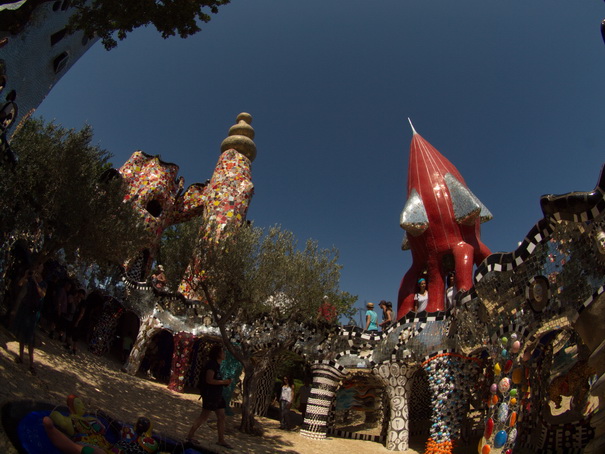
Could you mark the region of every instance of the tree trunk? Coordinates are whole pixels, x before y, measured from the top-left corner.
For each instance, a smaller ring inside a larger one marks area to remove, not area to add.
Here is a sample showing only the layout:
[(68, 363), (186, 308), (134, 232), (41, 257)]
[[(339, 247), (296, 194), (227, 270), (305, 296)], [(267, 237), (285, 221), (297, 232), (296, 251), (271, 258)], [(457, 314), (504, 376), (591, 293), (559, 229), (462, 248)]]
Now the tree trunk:
[(254, 366), (252, 361), (247, 361), (244, 365), (244, 372), (245, 374), (243, 382), (243, 387), (242, 414), (240, 427), (240, 431), (244, 433), (250, 434), (254, 433), (254, 428), (255, 422), (254, 415), (252, 411), (254, 400), (255, 398), (253, 394), (254, 386)]
[(240, 431), (244, 433), (257, 435), (258, 433), (255, 427), (254, 409), (257, 408), (257, 402), (264, 399), (267, 393), (273, 394), (273, 382), (265, 382), (264, 378), (268, 376), (267, 372), (273, 365), (273, 354), (266, 351), (264, 355), (246, 360), (243, 365), (245, 374), (243, 382), (242, 418), (240, 426)]

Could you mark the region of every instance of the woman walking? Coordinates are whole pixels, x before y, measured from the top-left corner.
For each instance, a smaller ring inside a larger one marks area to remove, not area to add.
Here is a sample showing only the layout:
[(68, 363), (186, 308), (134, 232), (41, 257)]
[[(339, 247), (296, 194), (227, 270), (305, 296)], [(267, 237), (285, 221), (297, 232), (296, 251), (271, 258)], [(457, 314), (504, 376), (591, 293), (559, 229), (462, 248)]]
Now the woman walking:
[(203, 402), (202, 411), (200, 415), (193, 424), (187, 436), (186, 440), (192, 443), (196, 444), (194, 437), (195, 433), (199, 427), (207, 421), (211, 413), (214, 412), (217, 418), (218, 445), (227, 448), (233, 448), (230, 444), (226, 442), (224, 437), (225, 433), (225, 413), (226, 403), (223, 397), (223, 387), (231, 384), (232, 379), (223, 379), (220, 369), (220, 365), (225, 358), (225, 353), (221, 345), (215, 345), (209, 352), (209, 360), (205, 365), (200, 378), (203, 382), (201, 388), (201, 393)]

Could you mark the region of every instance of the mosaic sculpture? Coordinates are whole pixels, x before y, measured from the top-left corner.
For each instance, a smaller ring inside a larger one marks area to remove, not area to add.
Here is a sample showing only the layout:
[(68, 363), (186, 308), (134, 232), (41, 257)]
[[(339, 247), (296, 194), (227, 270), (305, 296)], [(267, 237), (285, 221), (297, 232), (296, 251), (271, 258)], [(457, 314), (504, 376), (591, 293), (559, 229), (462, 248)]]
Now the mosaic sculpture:
[(411, 249), (413, 261), (412, 265), (401, 281), (398, 298), (398, 320), (413, 309), (416, 285), (423, 272), (428, 272), (428, 313), (444, 309), (444, 278), (449, 271), (455, 271), (455, 285), (458, 290), (469, 290), (472, 286), (473, 264), (478, 264), (490, 254), (489, 250), (480, 240), (479, 223), (489, 221), (493, 217), (489, 211), (469, 189), (460, 173), (449, 161), (413, 129), (408, 171), (408, 197), (400, 218), (400, 225), (406, 232), (402, 249)]
[[(151, 291), (151, 287), (132, 278), (136, 273), (128, 272), (125, 281), (131, 287), (129, 299), (137, 302), (137, 311), (141, 319), (141, 327), (124, 371), (135, 374), (145, 353), (147, 343), (160, 329), (167, 329), (176, 334), (172, 370), (169, 387), (182, 392), (185, 376), (184, 371), (188, 370), (191, 359), (189, 354), (193, 337), (204, 335), (215, 338), (219, 337), (218, 328), (205, 324), (202, 317), (194, 316), (197, 312), (204, 313), (203, 300), (197, 290), (199, 280), (203, 274), (199, 264), (204, 242), (217, 240), (228, 226), (240, 225), (245, 221), (254, 186), (251, 177), (251, 164), (256, 155), (256, 147), (253, 141), (255, 130), (251, 127), (252, 117), (245, 112), (237, 116), (237, 123), (230, 128), (228, 137), (221, 143), (221, 153), (212, 177), (207, 184), (190, 186), (182, 195), (178, 189), (183, 184), (176, 181), (177, 166), (137, 152), (120, 170), (129, 183), (129, 199), (135, 199), (146, 222), (152, 240), (148, 251), (153, 250), (167, 226), (184, 221), (194, 216), (204, 215), (203, 229), (199, 234), (199, 247), (186, 271), (177, 293), (161, 295)], [(145, 260), (147, 264), (152, 256), (150, 251)], [(149, 265), (143, 265), (142, 274)]]
[[(2, 2), (0, 29), (0, 116), (0, 165), (7, 163), (13, 165), (17, 163), (18, 158), (11, 148), (9, 143), (24, 121), (34, 113), (53, 87), (91, 46), (97, 41), (97, 37), (88, 40), (80, 30), (67, 35), (64, 31), (73, 12), (66, 2), (62, 8), (57, 7), (55, 2), (29, 0), (25, 6), (26, 1)], [(31, 14), (20, 14), (19, 11), (30, 9)], [(8, 3), (14, 3), (13, 8), (6, 9)]]
[[(299, 352), (309, 360), (315, 358), (313, 386), (301, 435), (321, 440), (331, 433), (330, 416), (340, 384), (360, 367), (371, 370), (382, 379), (390, 404), (386, 436), (373, 436), (392, 450), (406, 450), (409, 446), (409, 408), (418, 397), (412, 391), (412, 380), (422, 369), (428, 379), (430, 421), (425, 453), (452, 452), (456, 444), (467, 443), (473, 438), (479, 441), (478, 453), (512, 453), (516, 448), (539, 452), (601, 452), (605, 445), (603, 418), (595, 414), (595, 397), (605, 394), (605, 246), (605, 172), (594, 191), (557, 196), (546, 196), (540, 199), (544, 217), (530, 232), (517, 250), (508, 254), (492, 254), (479, 264), (472, 288), (457, 295), (457, 311), (406, 315), (384, 333), (369, 334), (357, 328), (342, 328), (326, 338), (312, 340), (312, 335), (300, 339)], [(470, 413), (480, 420), (484, 416), (479, 432), (471, 429)], [(556, 411), (563, 398), (567, 399), (566, 411), (560, 414)], [(371, 439), (365, 435), (350, 433), (351, 438)], [(309, 351), (309, 344), (314, 345), (316, 352)]]
[[(594, 191), (541, 198), (543, 216), (514, 253), (488, 255), (478, 266), (470, 284), (461, 279), (455, 311), (442, 311), (438, 302), (422, 313), (407, 312), (383, 333), (368, 333), (357, 327), (321, 326), (289, 323), (287, 333), (277, 333), (274, 321), (261, 318), (248, 325), (227, 327), (233, 343), (245, 336), (254, 354), (266, 357), (281, 348), (296, 352), (312, 364), (313, 382), (301, 435), (319, 440), (330, 434), (384, 443), (391, 450), (407, 450), (412, 429), (426, 437), (426, 453), (450, 453), (457, 444), (478, 443), (478, 453), (511, 453), (517, 448), (543, 452), (592, 450), (596, 454), (605, 442), (592, 425), (605, 429), (603, 420), (595, 415), (595, 396), (605, 394), (605, 296), (605, 179), (603, 175)], [(383, 431), (379, 436), (355, 433), (333, 428), (335, 401), (342, 384), (361, 370), (372, 375), (387, 397), (383, 409)], [(183, 317), (167, 308), (196, 303), (181, 296), (153, 293), (148, 286), (129, 282), (132, 298), (154, 308), (144, 321), (128, 367), (136, 372), (134, 357), (144, 352), (144, 341), (160, 329), (193, 334), (196, 338), (217, 336), (217, 328), (196, 318)], [(474, 262), (489, 252), (479, 241), (478, 229), (481, 207), (456, 171), (442, 156), (441, 190), (452, 201), (450, 227), (460, 233), (464, 253), (457, 274), (465, 276)], [(220, 186), (225, 169), (234, 169), (235, 184), (224, 184), (223, 198), (215, 201), (215, 219), (241, 221), (251, 194), (251, 183), (245, 178), (247, 161), (229, 152), (219, 160), (220, 175), (213, 179)], [(269, 372), (259, 385), (255, 413), (265, 412), (274, 376)], [(441, 155), (415, 132), (411, 149), (435, 157)], [(191, 272), (181, 288), (195, 296), (195, 273)], [(177, 370), (183, 376), (191, 358), (179, 354)], [(429, 417), (412, 428), (410, 421), (411, 410)], [(474, 225), (452, 225), (457, 218), (463, 220), (466, 211)], [(222, 232), (220, 227), (202, 234), (208, 240)], [(472, 209), (465, 211), (455, 201), (465, 199)], [(185, 335), (176, 337), (189, 343), (194, 338)], [(455, 251), (446, 249), (442, 256), (455, 255)], [(449, 269), (436, 267), (438, 275)], [(186, 351), (175, 345), (175, 352)], [(459, 264), (454, 257), (452, 269)]]
[[(545, 217), (532, 229), (515, 252), (507, 254), (493, 254), (477, 269), (474, 289), (464, 297), (460, 321), (473, 315), (479, 319), (472, 325), (462, 322), (457, 333), (460, 346), (468, 348), (480, 339), (487, 340), (490, 367), (486, 369), (486, 382), (491, 394), (484, 436), (481, 441), (481, 452), (502, 448), (506, 451), (520, 445), (541, 452), (580, 452), (596, 434), (590, 423), (594, 407), (586, 398), (590, 395), (603, 397), (596, 379), (605, 372), (602, 359), (604, 315), (605, 253), (600, 246), (600, 238), (605, 226), (605, 173), (602, 172), (597, 188), (591, 192), (542, 197), (541, 204)], [(567, 411), (559, 416), (556, 411), (561, 394), (574, 397)], [(575, 387), (565, 389), (559, 384), (572, 375)], [(594, 440), (592, 453), (605, 446), (602, 435), (599, 440)], [(494, 289), (500, 293), (494, 298)]]
[(141, 151), (135, 151), (129, 159), (119, 170), (120, 174), (126, 185), (125, 201), (130, 201), (139, 213), (144, 223), (145, 228), (148, 233), (148, 244), (139, 257), (131, 259), (126, 263), (126, 270), (134, 278), (139, 281), (145, 280), (158, 249), (161, 238), (165, 229), (171, 225), (184, 222), (202, 214), (204, 209), (203, 184), (197, 183), (193, 184), (183, 191), (184, 181), (182, 177), (177, 177), (179, 168), (176, 164), (164, 162), (157, 156), (151, 156)]
[(115, 338), (115, 334), (120, 318), (124, 311), (122, 307), (112, 298), (109, 298), (104, 301), (102, 311), (99, 317), (95, 322), (89, 344), (89, 350), (93, 353), (100, 356), (109, 352), (111, 345)]
[(67, 406), (70, 414), (66, 416), (56, 410), (50, 413), (50, 417), (56, 427), (60, 428), (64, 433), (70, 436), (73, 441), (91, 444), (107, 449), (111, 448), (111, 444), (105, 439), (106, 427), (99, 419), (86, 413), (86, 409), (81, 399), (75, 395), (69, 395), (67, 398)]
[[(59, 410), (52, 411), (49, 417), (42, 417), (42, 425), (47, 434), (48, 439), (38, 445), (36, 452), (49, 452), (52, 444), (61, 452), (105, 453), (126, 454), (147, 454), (157, 452), (160, 448), (160, 444), (153, 434), (151, 421), (145, 417), (139, 417), (135, 425), (133, 426), (117, 421), (103, 421), (104, 417), (89, 414), (80, 398), (71, 394), (67, 399), (69, 414), (64, 416)], [(38, 417), (36, 426), (40, 426), (40, 418)], [(115, 432), (119, 430), (119, 434)]]

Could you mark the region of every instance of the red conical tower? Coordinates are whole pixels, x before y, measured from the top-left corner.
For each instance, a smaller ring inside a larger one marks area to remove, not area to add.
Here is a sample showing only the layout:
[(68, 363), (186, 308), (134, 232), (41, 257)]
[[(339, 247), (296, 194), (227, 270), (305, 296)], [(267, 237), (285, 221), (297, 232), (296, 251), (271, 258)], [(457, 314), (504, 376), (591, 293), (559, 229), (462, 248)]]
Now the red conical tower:
[(428, 279), (428, 301), (427, 312), (435, 312), (445, 309), (445, 274), (451, 270), (455, 271), (455, 285), (458, 290), (468, 290), (472, 285), (472, 273), (473, 263), (477, 264), (490, 254), (489, 250), (480, 240), (480, 223), (492, 218), (491, 213), (470, 190), (456, 167), (413, 129), (413, 137), (411, 142), (408, 172), (408, 199), (401, 214), (400, 225), (407, 232), (403, 248), (412, 250), (413, 264), (402, 280), (398, 297), (398, 318), (417, 308), (414, 303), (418, 280), (426, 271)]

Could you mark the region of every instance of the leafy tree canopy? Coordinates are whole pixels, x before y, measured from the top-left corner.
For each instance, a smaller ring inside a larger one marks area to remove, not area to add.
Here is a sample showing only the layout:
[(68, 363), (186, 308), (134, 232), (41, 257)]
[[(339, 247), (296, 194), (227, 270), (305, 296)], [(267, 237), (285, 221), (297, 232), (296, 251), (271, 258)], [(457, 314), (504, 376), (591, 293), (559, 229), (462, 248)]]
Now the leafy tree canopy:
[(199, 22), (208, 23), (212, 17), (207, 12), (217, 14), (219, 6), (228, 4), (231, 0), (131, 0), (127, 1), (115, 0), (72, 0), (71, 4), (76, 8), (76, 13), (70, 18), (70, 28), (83, 30), (86, 36), (90, 38), (96, 35), (100, 37), (104, 46), (108, 50), (117, 46), (117, 41), (111, 36), (116, 31), (118, 40), (123, 40), (130, 32), (139, 27), (153, 24), (164, 38), (178, 34), (182, 39), (201, 31)]
[(163, 233), (157, 258), (157, 262), (164, 266), (166, 276), (169, 287), (173, 290), (177, 288), (185, 273), (187, 266), (191, 262), (202, 222), (202, 218), (197, 218), (186, 222), (168, 227)]
[(220, 241), (201, 244), (197, 249), (202, 251), (200, 264), (205, 273), (200, 286), (220, 324), (226, 324), (236, 320), (236, 324), (250, 323), (263, 314), (269, 314), (272, 318), (300, 323), (317, 321), (319, 309), (326, 296), (339, 315), (348, 315), (356, 298), (339, 290), (340, 266), (337, 262), (338, 254), (336, 249), (320, 249), (316, 241), (308, 240), (303, 248), (299, 249), (293, 233), (274, 226), (266, 230), (253, 226), (239, 228), (222, 237)]
[(101, 178), (111, 166), (109, 162), (110, 154), (106, 151), (90, 144), (93, 136), (92, 129), (86, 125), (81, 131), (67, 130), (52, 123), (46, 124), (40, 119), (27, 121), (13, 139), (11, 145), (21, 158), (14, 168), (0, 166), (0, 229), (3, 241), (16, 238), (26, 238), (34, 248), (34, 261), (41, 261), (61, 253), (69, 261), (79, 260), (100, 265), (120, 263), (127, 257), (142, 247), (141, 241), (145, 237), (137, 216), (129, 204), (123, 203), (123, 190), (119, 179), (108, 180)]
[[(271, 365), (282, 357), (284, 352), (291, 349), (308, 324), (314, 324), (321, 329), (327, 327), (318, 314), (326, 296), (337, 314), (348, 315), (356, 297), (339, 290), (340, 266), (337, 262), (338, 256), (336, 249), (320, 249), (315, 241), (309, 240), (300, 249), (293, 234), (276, 226), (266, 230), (249, 225), (224, 232), (219, 241), (201, 237), (196, 248), (200, 252), (198, 265), (203, 272), (197, 291), (204, 295), (219, 327), (226, 347), (243, 366), (244, 370), (242, 417), (240, 428), (244, 433), (256, 433), (254, 414), (255, 406), (259, 410), (264, 404), (257, 401), (256, 389), (271, 370)], [(264, 346), (261, 354), (257, 349), (260, 342)], [(229, 342), (234, 334), (238, 343)]]

